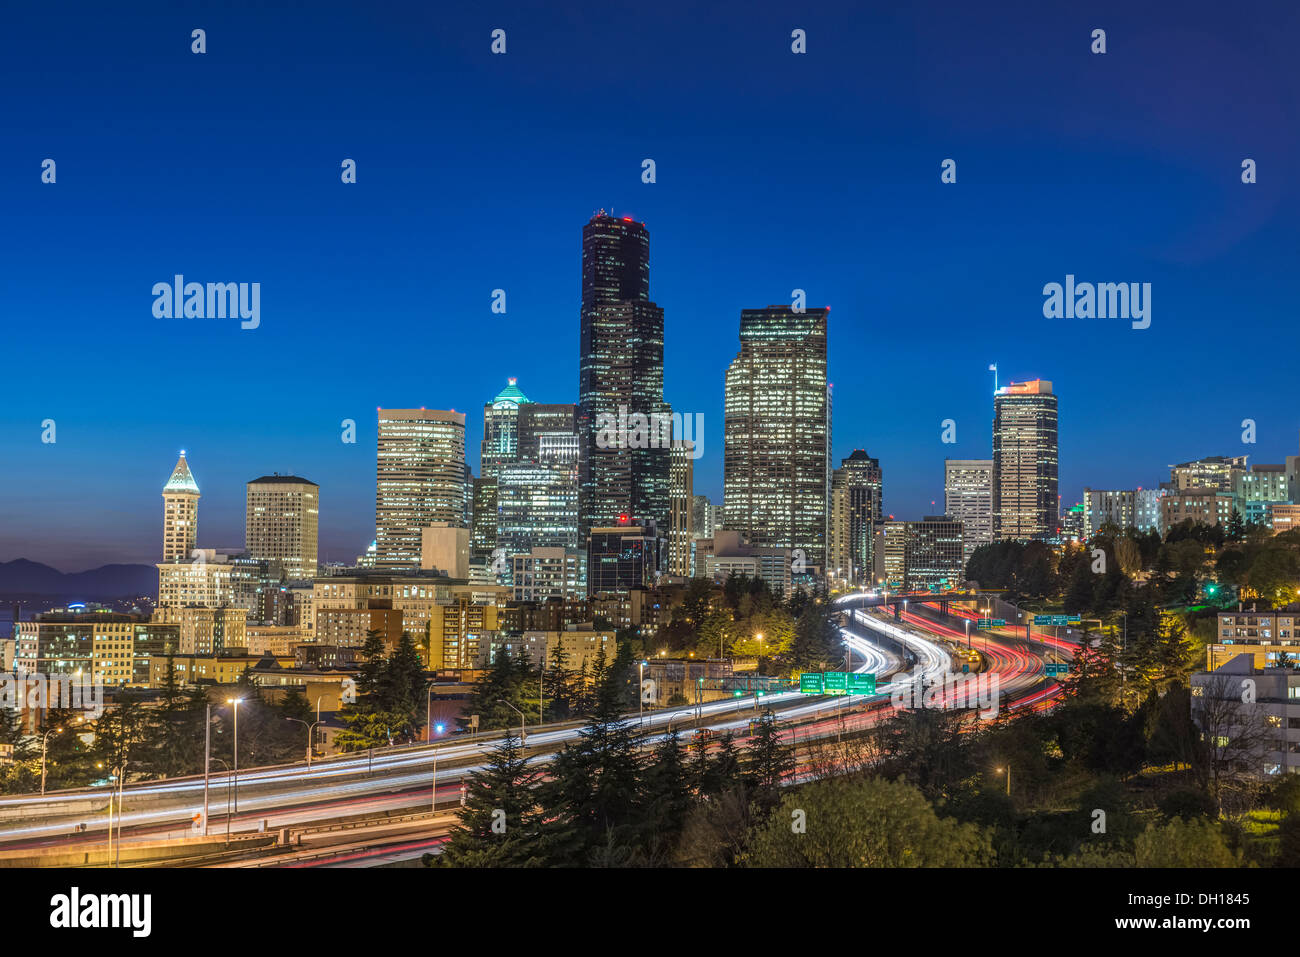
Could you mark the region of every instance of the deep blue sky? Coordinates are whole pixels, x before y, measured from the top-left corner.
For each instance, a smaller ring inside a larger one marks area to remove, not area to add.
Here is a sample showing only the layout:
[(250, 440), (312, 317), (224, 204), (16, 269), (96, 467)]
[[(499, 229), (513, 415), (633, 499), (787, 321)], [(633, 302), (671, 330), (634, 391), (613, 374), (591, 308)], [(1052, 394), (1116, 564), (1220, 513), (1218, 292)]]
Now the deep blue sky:
[[(0, 560), (26, 556), (73, 571), (111, 561), (158, 560), (162, 485), (183, 446), (201, 487), (200, 544), (242, 545), (244, 481), (273, 470), (305, 475), (322, 485), (322, 558), (351, 559), (373, 538), (375, 407), (385, 405), (467, 410), (470, 460), (477, 472), (482, 407), (512, 374), (534, 401), (575, 401), (581, 225), (601, 206), (646, 221), (651, 234), (651, 295), (666, 311), (666, 395), (677, 410), (704, 413), (706, 455), (697, 465), (696, 489), (721, 500), (722, 374), (736, 352), (740, 308), (787, 301), (797, 286), (830, 307), (835, 461), (861, 446), (883, 462), (887, 511), (910, 519), (942, 499), (942, 458), (990, 455), (991, 361), (1007, 379), (1051, 378), (1061, 399), (1061, 491), (1158, 484), (1167, 464), (1209, 454), (1244, 454), (1265, 463), (1297, 451), (1300, 413), (1295, 404), (1300, 82), (1294, 59), (1300, 21), (1296, 3), (1151, 5), (963, 2), (906, 4), (628, 3), (448, 5), (419, 3), (7, 4), (0, 16), (0, 301), (5, 339), (0, 435)], [(153, 318), (151, 286), (179, 271), (192, 280), (262, 282), (262, 328), (241, 332), (236, 322)], [(1088, 280), (1152, 282), (1153, 325), (1042, 318), (1042, 286), (1069, 273)], [(508, 30), (508, 54), (489, 55), (492, 28)], [(1257, 419), (1259, 444), (1242, 447), (1240, 421)], [(342, 158), (359, 162), (358, 185), (339, 183)], [(1240, 184), (1242, 158), (1258, 160), (1259, 183)], [(958, 160), (958, 184), (939, 183), (940, 161)], [(490, 292), (507, 289), (508, 315), (491, 315)], [(207, 29), (208, 53), (190, 54), (192, 28)], [(1092, 28), (1107, 29), (1106, 55), (1089, 53)], [(790, 53), (792, 28), (808, 31), (808, 54)], [(940, 444), (942, 419), (958, 421), (958, 444)], [(44, 157), (58, 161), (56, 186), (39, 182)], [(339, 442), (345, 416), (358, 420), (357, 444)], [(640, 183), (642, 158), (657, 160), (658, 183)], [(57, 420), (57, 444), (39, 442), (44, 418)]]

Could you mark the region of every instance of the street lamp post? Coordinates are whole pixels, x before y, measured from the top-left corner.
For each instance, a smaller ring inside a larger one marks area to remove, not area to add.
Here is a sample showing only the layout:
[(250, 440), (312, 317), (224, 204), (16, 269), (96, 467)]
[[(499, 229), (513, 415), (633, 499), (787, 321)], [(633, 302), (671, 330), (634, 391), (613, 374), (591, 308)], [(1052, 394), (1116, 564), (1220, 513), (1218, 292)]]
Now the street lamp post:
[(231, 784), (230, 765), (221, 758), (212, 758), (226, 768), (227, 784), (226, 807), (226, 844), (229, 845), (231, 836)]
[(48, 738), (51, 733), (60, 733), (64, 730), (62, 725), (54, 728), (47, 730), (42, 737), (41, 787), (41, 793), (43, 796), (46, 792), (47, 762), (47, 754)]
[(286, 719), (294, 722), (303, 724), (307, 732), (307, 765), (309, 769), (312, 764), (314, 737), (313, 732), (320, 722), (307, 723), (307, 721), (286, 716)]
[(521, 710), (508, 701), (502, 698), (502, 701), (516, 713), (521, 717), (521, 746), (526, 744), (526, 733), (525, 716)]
[(1011, 791), (1011, 767), (1009, 764), (1004, 768), (1000, 767), (996, 769), (998, 773), (1005, 773), (1006, 777), (1006, 794), (1009, 798)]
[(639, 728), (643, 728), (644, 680), (644, 669), (647, 663), (644, 659), (639, 664), (638, 700), (639, 718), (638, 724)]
[(210, 749), (211, 723), (211, 703), (209, 702), (205, 709), (205, 753), (204, 776), (204, 792), (203, 815), (202, 821), (203, 827), (202, 833), (204, 837), (208, 836), (209, 795)]
[(234, 809), (237, 814), (238, 790), (238, 707), (243, 699), (239, 698), (229, 698), (226, 702), (231, 705), (234, 714), (233, 761), (234, 793)]

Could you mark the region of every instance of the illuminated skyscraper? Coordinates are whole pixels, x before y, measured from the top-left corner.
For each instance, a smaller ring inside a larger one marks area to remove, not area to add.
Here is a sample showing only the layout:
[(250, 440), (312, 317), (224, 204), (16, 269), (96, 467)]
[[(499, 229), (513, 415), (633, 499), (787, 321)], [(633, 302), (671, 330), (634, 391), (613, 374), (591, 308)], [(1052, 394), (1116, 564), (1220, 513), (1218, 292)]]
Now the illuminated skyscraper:
[(456, 527), (465, 525), (465, 414), (451, 411), (416, 409), (379, 409), (378, 417), (376, 513), (376, 566), (419, 568), (421, 553), (421, 529), (440, 521)]
[(1034, 380), (1003, 386), (995, 394), (995, 413), (993, 426), (994, 510), (995, 536), (998, 540), (1050, 539), (1056, 534), (1058, 500), (1058, 404), (1050, 381)]
[(670, 453), (670, 524), (668, 530), (667, 553), (667, 574), (686, 577), (691, 575), (691, 543), (693, 527), (693, 468), (694, 444), (689, 440), (679, 439), (674, 441)]
[(518, 447), (520, 407), (531, 402), (517, 386), (517, 380), (511, 376), (506, 387), (492, 401), (484, 405), (484, 436), (481, 446), (481, 477), (495, 480), (499, 464), (518, 461)]
[(164, 501), (164, 562), (188, 560), (197, 546), (197, 505), (201, 494), (187, 463), (183, 449), (172, 474), (162, 490)]
[(627, 422), (666, 420), (669, 410), (663, 399), (663, 311), (649, 299), (649, 237), (645, 225), (628, 218), (617, 218), (601, 213), (592, 217), (583, 230), (578, 406), (580, 505), (580, 537), (585, 541), (592, 527), (611, 527), (630, 520), (667, 528), (669, 516), (669, 429), (629, 432)]
[(827, 381), (827, 331), (829, 308), (810, 308), (798, 313), (791, 306), (772, 306), (741, 311), (740, 352), (727, 371), (725, 383), (724, 527), (741, 533), (753, 545), (791, 548), (797, 569), (825, 568), (830, 470), (830, 411)]
[(963, 522), (963, 563), (968, 562), (976, 547), (993, 542), (993, 460), (982, 460), (945, 459), (945, 514)]
[(883, 524), (883, 477), (878, 460), (870, 457), (864, 450), (857, 449), (832, 474), (829, 529), (830, 553), (826, 573), (850, 584), (874, 584), (875, 531)]
[(270, 475), (250, 481), (246, 488), (246, 530), (245, 547), (250, 559), (267, 561), (273, 571), (281, 571), (290, 580), (313, 579), (317, 573), (318, 552), (319, 486), (308, 480), (292, 476)]

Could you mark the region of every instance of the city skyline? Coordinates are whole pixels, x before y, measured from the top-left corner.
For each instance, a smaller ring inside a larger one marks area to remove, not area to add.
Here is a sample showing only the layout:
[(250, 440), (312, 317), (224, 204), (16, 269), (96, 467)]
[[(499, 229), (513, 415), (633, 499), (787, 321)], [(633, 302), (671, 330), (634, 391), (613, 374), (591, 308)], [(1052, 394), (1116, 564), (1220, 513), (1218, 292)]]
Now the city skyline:
[[(654, 246), (653, 298), (664, 311), (665, 398), (677, 412), (703, 415), (706, 438), (694, 489), (721, 505), (723, 380), (741, 311), (789, 301), (794, 288), (831, 309), (828, 377), (836, 390), (831, 461), (862, 448), (886, 470), (885, 512), (920, 519), (943, 494), (943, 458), (987, 459), (992, 408), (987, 363), (998, 363), (1003, 380), (1049, 379), (1062, 397), (1060, 491), (1067, 505), (1091, 488), (1155, 486), (1170, 462), (1248, 452), (1253, 462), (1279, 462), (1296, 448), (1297, 423), (1288, 406), (1289, 359), (1242, 386), (1236, 401), (1190, 383), (1212, 367), (1206, 344), (1247, 330), (1263, 344), (1284, 334), (1294, 295), (1296, 197), (1284, 180), (1298, 158), (1281, 30), (1255, 20), (1175, 33), (1152, 11), (1100, 10), (1113, 41), (1105, 60), (1088, 52), (1088, 24), (1056, 11), (844, 14), (803, 15), (815, 77), (789, 51), (790, 14), (762, 11), (681, 35), (681, 11), (669, 5), (631, 20), (613, 11), (569, 38), (538, 14), (513, 14), (509, 55), (492, 59), (482, 21), (460, 10), (426, 30), (397, 19), (356, 32), (346, 8), (325, 6), (309, 34), (291, 13), (218, 13), (208, 18), (208, 59), (189, 58), (189, 23), (142, 12), (76, 17), (55, 35), (16, 14), (4, 48), (13, 69), (49, 68), (40, 102), (17, 99), (0, 192), (22, 233), (9, 235), (3, 292), (14, 353), (39, 359), (10, 367), (0, 438), (8, 455), (0, 483), (0, 559), (31, 558), (71, 572), (115, 561), (153, 562), (160, 465), (187, 449), (204, 492), (204, 543), (229, 548), (242, 541), (245, 482), (272, 471), (307, 476), (322, 486), (321, 559), (350, 562), (373, 538), (375, 407), (468, 411), (469, 463), (478, 474), (479, 409), (513, 376), (535, 402), (573, 404), (580, 293), (575, 268), (581, 222), (602, 206), (648, 224)], [(261, 325), (153, 317), (150, 287), (179, 273), (194, 279), (261, 283)], [(1152, 283), (1152, 325), (1043, 317), (1043, 286), (1066, 279)], [(430, 113), (419, 86), (439, 59), (472, 79), (460, 100), (437, 102), (437, 133), (398, 118)], [(970, 38), (1002, 26), (1046, 41), (999, 49), (996, 70)], [(670, 48), (696, 54), (674, 71), (627, 72), (620, 63)], [(380, 73), (325, 66), (336, 62), (407, 67), (417, 83), (388, 85)], [(752, 152), (754, 130), (796, 130), (793, 147)], [(607, 35), (625, 54), (608, 63), (580, 57), (593, 37)], [(222, 119), (236, 108), (258, 141), (258, 160)], [(158, 127), (157, 115), (198, 116), (185, 137)], [(102, 75), (98, 67), (110, 46), (135, 72)], [(1152, 109), (1131, 90), (1196, 108)], [(1242, 157), (1259, 161), (1258, 183), (1240, 182)], [(57, 184), (39, 182), (44, 157), (59, 161)], [(1241, 445), (1242, 419), (1258, 422), (1258, 444)], [(238, 68), (251, 61), (273, 74), (271, 87)], [(339, 164), (356, 158), (358, 183), (342, 185)], [(845, 91), (834, 103), (811, 97), (829, 81)], [(357, 422), (356, 445), (338, 441), (344, 418)], [(957, 421), (957, 443), (940, 443), (941, 421)], [(957, 183), (940, 182), (942, 160), (957, 160)], [(505, 316), (491, 313), (493, 289), (506, 290)], [(657, 161), (657, 182), (640, 181), (645, 157)], [(1165, 389), (1177, 403), (1163, 415), (1152, 400)], [(57, 443), (41, 443), (45, 420), (56, 422)], [(157, 377), (182, 355), (184, 376)], [(350, 92), (338, 103), (333, 84), (346, 74)], [(90, 119), (104, 111), (119, 116), (111, 129)]]

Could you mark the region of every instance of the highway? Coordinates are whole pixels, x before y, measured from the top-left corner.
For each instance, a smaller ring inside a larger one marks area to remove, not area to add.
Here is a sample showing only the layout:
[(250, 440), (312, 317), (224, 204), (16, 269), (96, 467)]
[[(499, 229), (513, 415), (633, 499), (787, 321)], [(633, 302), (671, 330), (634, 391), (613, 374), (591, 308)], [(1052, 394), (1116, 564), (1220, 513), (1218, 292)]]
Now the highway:
[[(278, 828), (331, 817), (363, 801), (376, 809), (410, 805), (430, 793), (436, 751), (439, 789), (452, 788), (458, 794), (460, 780), (479, 770), (502, 734), (498, 732), (473, 740), (462, 736), (442, 742), (384, 749), (304, 764), (239, 771), (237, 799), (230, 802), (229, 826), (232, 833)], [(4, 848), (66, 846), (105, 841), (109, 793), (105, 787), (0, 798), (0, 843)], [(204, 782), (200, 776), (126, 785), (122, 823), (126, 841), (187, 836), (193, 816), (203, 809)], [(674, 724), (745, 732), (759, 705), (777, 710), (783, 720), (797, 720), (841, 707), (839, 699), (788, 693), (721, 699), (692, 708), (646, 712), (643, 723), (648, 732)], [(545, 764), (561, 746), (577, 737), (581, 727), (577, 722), (528, 730), (527, 749), (535, 760)], [(897, 657), (856, 636), (851, 644), (854, 669), (885, 675), (902, 666)], [(227, 825), (227, 793), (234, 793), (231, 777), (224, 773), (210, 775), (208, 834), (221, 834)], [(645, 746), (650, 747), (664, 735), (648, 733)], [(73, 833), (83, 823), (87, 829)]]
[[(314, 763), (245, 770), (239, 772), (237, 809), (228, 815), (230, 834), (308, 826), (359, 813), (383, 814), (429, 806), (435, 753), (440, 806), (457, 804), (462, 780), (482, 768), (501, 732), (474, 739), (461, 736), (431, 745), (415, 745), (344, 756)], [(669, 726), (731, 730), (745, 737), (759, 706), (775, 710), (789, 740), (807, 741), (867, 727), (894, 711), (889, 699), (898, 686), (897, 672), (941, 682), (952, 670), (951, 646), (965, 645), (965, 631), (906, 609), (898, 622), (862, 595), (849, 595), (836, 604), (849, 614), (848, 626), (840, 629), (852, 670), (880, 675), (874, 698), (812, 697), (795, 692), (717, 700), (695, 707), (645, 713), (646, 748), (660, 741)], [(65, 848), (105, 843), (107, 789), (90, 789), (0, 798), (0, 845), (6, 850), (21, 848)], [(190, 836), (190, 821), (203, 805), (202, 776), (128, 785), (125, 790), (124, 838), (128, 842)], [(1061, 689), (1041, 676), (1041, 658), (1018, 637), (981, 633), (974, 646), (985, 656), (988, 674), (996, 674), (1005, 707), (1049, 707)], [(437, 846), (444, 833), (412, 835), (399, 841), (341, 849), (339, 855), (289, 866), (369, 866), (415, 856)], [(529, 729), (526, 750), (541, 765), (580, 732), (578, 723)], [(209, 793), (209, 835), (221, 835), (227, 827), (227, 774), (212, 775)], [(1073, 645), (1045, 635), (1034, 637), (1059, 658), (1069, 658)], [(908, 652), (907, 662), (879, 636), (887, 636)], [(73, 834), (76, 825), (86, 824), (86, 831)]]

